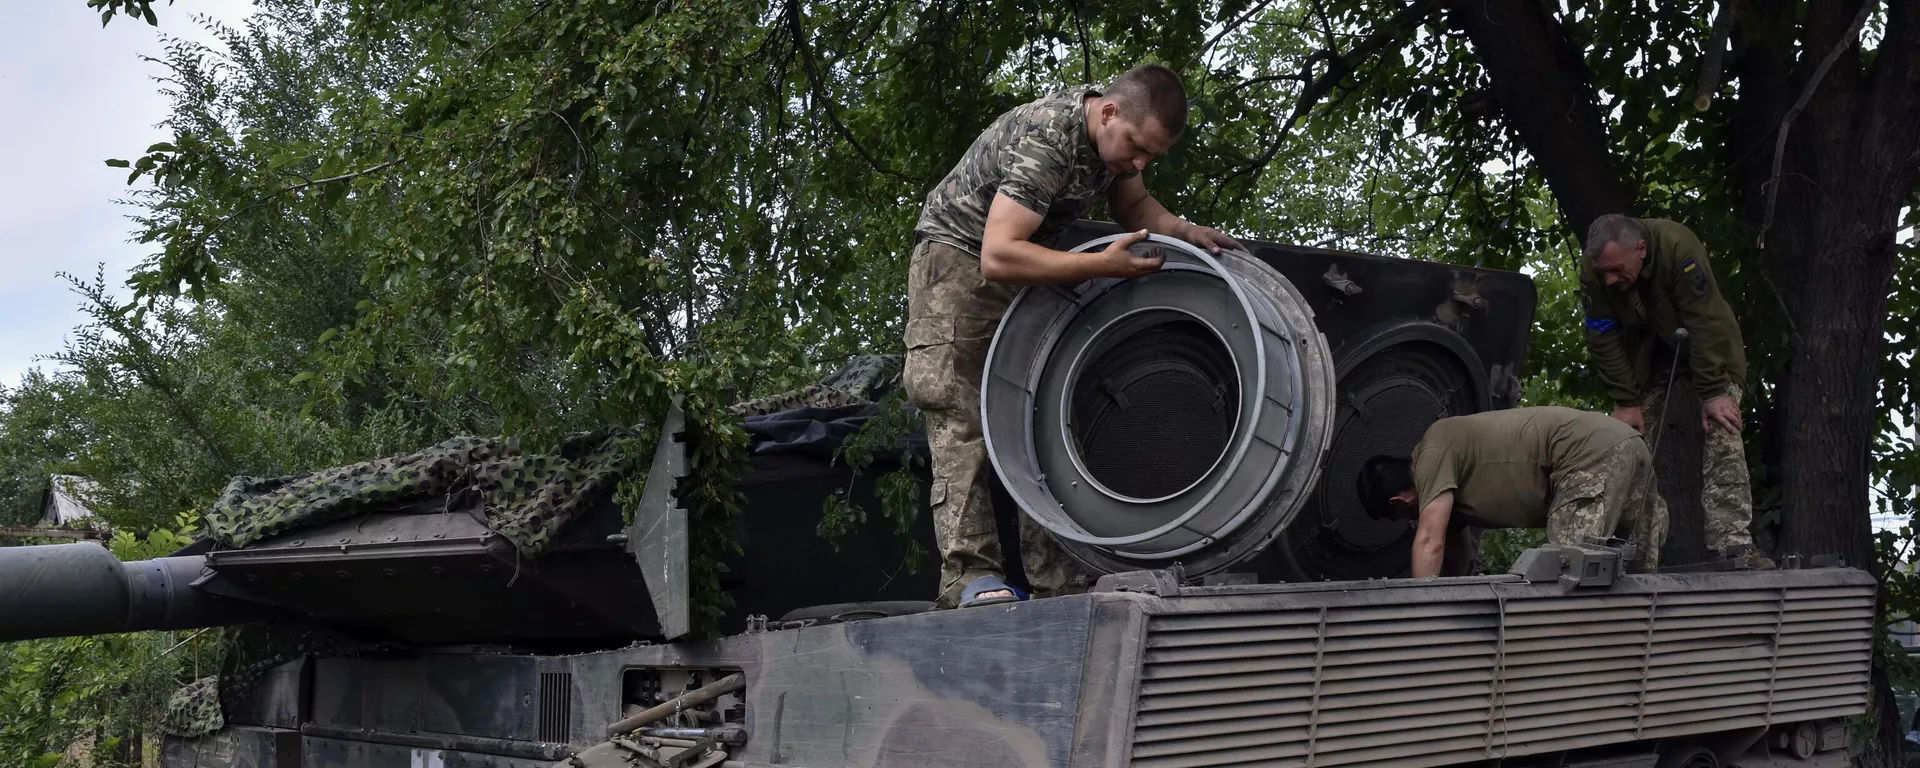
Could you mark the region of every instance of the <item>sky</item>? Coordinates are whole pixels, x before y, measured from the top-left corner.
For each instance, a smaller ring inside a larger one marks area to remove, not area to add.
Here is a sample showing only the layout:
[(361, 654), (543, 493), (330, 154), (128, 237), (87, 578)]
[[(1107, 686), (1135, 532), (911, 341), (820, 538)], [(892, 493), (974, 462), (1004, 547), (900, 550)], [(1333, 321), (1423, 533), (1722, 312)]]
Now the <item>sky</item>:
[(120, 286), (129, 270), (149, 255), (150, 247), (131, 242), (131, 207), (118, 202), (127, 198), (126, 170), (106, 167), (104, 159), (138, 157), (148, 145), (166, 139), (158, 125), (167, 115), (167, 103), (154, 80), (163, 70), (140, 56), (159, 56), (166, 35), (204, 42), (212, 38), (195, 20), (203, 14), (230, 25), (240, 25), (252, 8), (248, 0), (177, 0), (154, 3), (159, 28), (120, 15), (103, 29), (99, 16), (81, 0), (13, 0), (0, 4), (0, 220), (0, 386), (13, 387), (30, 367), (51, 365), (35, 359), (60, 351), (72, 330), (84, 320), (78, 299), (57, 273), (65, 272), (87, 279), (103, 264), (110, 288)]

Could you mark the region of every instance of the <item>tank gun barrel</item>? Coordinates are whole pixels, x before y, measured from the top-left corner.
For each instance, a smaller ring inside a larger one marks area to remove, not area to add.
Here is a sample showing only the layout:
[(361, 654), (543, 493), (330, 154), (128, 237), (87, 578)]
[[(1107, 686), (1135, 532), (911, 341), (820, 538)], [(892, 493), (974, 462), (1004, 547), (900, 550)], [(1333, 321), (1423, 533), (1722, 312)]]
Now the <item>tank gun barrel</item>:
[(242, 623), (266, 618), (268, 606), (209, 593), (192, 586), (204, 572), (205, 556), (180, 556), (122, 563), (105, 548), (93, 543), (65, 544), (0, 548), (0, 641), (106, 634), (136, 631), (188, 629)]

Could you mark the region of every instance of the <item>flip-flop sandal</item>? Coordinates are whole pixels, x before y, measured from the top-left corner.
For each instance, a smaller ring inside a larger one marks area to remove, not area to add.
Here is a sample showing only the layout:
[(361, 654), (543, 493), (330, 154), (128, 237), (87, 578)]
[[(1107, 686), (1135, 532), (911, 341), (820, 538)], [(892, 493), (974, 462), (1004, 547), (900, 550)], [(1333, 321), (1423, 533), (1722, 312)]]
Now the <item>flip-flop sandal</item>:
[[(1006, 584), (999, 577), (987, 576), (973, 581), (964, 589), (958, 606), (962, 608), (984, 606), (1016, 602), (1027, 599), (1027, 594)], [(981, 598), (981, 594), (1003, 590), (1010, 591), (1013, 595)]]

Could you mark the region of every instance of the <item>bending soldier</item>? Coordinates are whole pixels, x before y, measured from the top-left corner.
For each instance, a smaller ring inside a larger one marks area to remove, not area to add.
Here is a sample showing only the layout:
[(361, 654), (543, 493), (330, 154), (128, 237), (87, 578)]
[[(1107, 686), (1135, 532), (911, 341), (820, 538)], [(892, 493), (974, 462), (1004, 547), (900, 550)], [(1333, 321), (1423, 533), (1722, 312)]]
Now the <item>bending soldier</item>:
[[(1588, 232), (1581, 278), (1587, 342), (1591, 358), (1616, 406), (1612, 416), (1646, 435), (1651, 425), (1657, 446), (1670, 376), (1684, 369), (1699, 395), (1705, 434), (1702, 479), (1707, 544), (1721, 555), (1748, 567), (1771, 568), (1773, 563), (1754, 548), (1751, 532), (1752, 502), (1742, 440), (1741, 395), (1747, 371), (1743, 344), (1735, 315), (1718, 290), (1704, 245), (1688, 228), (1676, 222), (1611, 214), (1596, 218)], [(1658, 372), (1656, 352), (1671, 368)]]
[(1465, 528), (1546, 528), (1549, 543), (1565, 546), (1623, 537), (1636, 547), (1638, 557), (1627, 565), (1641, 571), (1656, 569), (1667, 526), (1667, 509), (1653, 486), (1651, 455), (1640, 433), (1607, 415), (1554, 406), (1499, 410), (1441, 419), (1430, 426), (1410, 457), (1375, 455), (1363, 465), (1357, 484), (1363, 508), (1374, 518), (1416, 520), (1412, 576), (1422, 578), (1440, 575), (1444, 564), (1451, 575), (1464, 573)]
[[(1164, 67), (1149, 64), (1124, 73), (1106, 92), (1084, 87), (1054, 93), (1001, 114), (974, 142), (950, 173), (930, 191), (916, 226), (910, 268), (904, 387), (909, 400), (923, 412), (932, 460), (931, 512), (942, 557), (942, 606), (990, 604), (1022, 599), (1006, 582), (989, 489), (988, 466), (980, 423), (980, 382), (990, 341), (1019, 284), (1072, 284), (1096, 277), (1138, 277), (1159, 270), (1162, 259), (1129, 252), (1149, 232), (1173, 236), (1213, 251), (1240, 244), (1211, 228), (1196, 226), (1173, 215), (1147, 193), (1140, 175), (1149, 162), (1167, 151), (1186, 126), (1187, 100), (1177, 74)], [(1045, 531), (1021, 515), (1022, 562), (1036, 594), (1084, 591), (1088, 578)], [(1043, 247), (1104, 193), (1112, 218), (1133, 233), (1098, 253), (1067, 253)]]

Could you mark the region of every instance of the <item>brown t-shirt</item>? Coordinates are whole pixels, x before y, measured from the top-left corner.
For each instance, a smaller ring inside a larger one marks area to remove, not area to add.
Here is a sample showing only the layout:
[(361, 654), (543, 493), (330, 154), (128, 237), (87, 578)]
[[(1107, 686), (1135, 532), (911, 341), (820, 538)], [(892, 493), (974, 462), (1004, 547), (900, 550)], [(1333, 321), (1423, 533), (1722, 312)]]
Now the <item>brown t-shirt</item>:
[(1592, 466), (1623, 441), (1640, 437), (1635, 430), (1608, 415), (1555, 406), (1498, 410), (1442, 419), (1432, 425), (1412, 453), (1412, 472), (1421, 510), (1440, 493), (1454, 490), (1453, 525), (1467, 524), (1487, 528), (1544, 528), (1554, 483), (1568, 471)]

